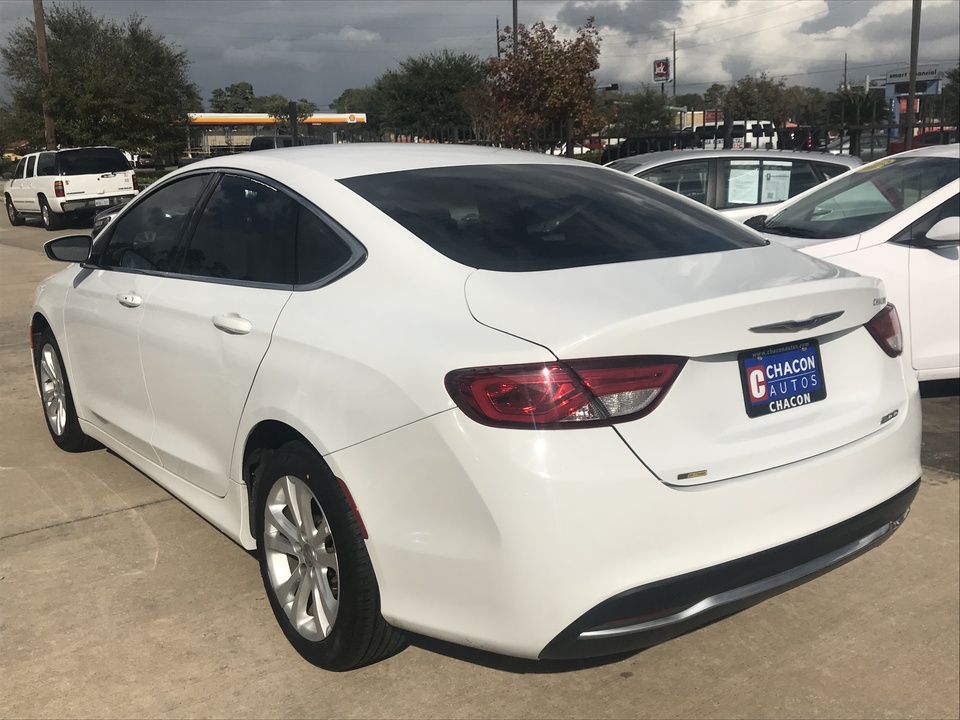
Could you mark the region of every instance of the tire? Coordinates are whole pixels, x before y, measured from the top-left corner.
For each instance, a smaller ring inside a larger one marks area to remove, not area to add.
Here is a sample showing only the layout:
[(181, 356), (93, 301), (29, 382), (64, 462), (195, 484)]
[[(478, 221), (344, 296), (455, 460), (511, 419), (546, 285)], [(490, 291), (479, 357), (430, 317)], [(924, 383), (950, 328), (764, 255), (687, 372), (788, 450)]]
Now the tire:
[(12, 226), (21, 226), (25, 224), (25, 219), (16, 209), (11, 198), (7, 197), (5, 202), (7, 214), (9, 221)]
[(34, 359), (46, 424), (53, 440), (60, 449), (69, 452), (80, 452), (97, 447), (96, 443), (81, 431), (73, 401), (70, 387), (64, 368), (61, 353), (54, 337), (50, 330), (45, 330), (41, 333), (39, 342), (35, 347)]
[(266, 463), (258, 481), (255, 507), (259, 562), (266, 593), (282, 631), (299, 654), (309, 662), (327, 670), (346, 671), (378, 661), (398, 652), (406, 644), (403, 635), (387, 624), (380, 613), (379, 589), (357, 520), (339, 484), (317, 453), (300, 442), (289, 442), (274, 453)]
[(62, 218), (52, 211), (46, 199), (42, 197), (39, 200), (42, 221), (45, 229), (49, 231), (55, 231), (60, 229), (62, 225)]

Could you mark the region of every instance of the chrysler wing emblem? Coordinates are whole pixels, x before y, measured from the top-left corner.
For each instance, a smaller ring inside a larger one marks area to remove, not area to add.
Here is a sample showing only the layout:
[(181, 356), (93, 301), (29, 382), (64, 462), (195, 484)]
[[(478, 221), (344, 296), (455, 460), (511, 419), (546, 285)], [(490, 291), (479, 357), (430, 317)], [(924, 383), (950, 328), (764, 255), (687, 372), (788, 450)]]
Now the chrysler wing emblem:
[(798, 332), (818, 327), (827, 323), (841, 316), (844, 311), (839, 311), (815, 316), (805, 320), (779, 322), (750, 328), (750, 332), (763, 333)]

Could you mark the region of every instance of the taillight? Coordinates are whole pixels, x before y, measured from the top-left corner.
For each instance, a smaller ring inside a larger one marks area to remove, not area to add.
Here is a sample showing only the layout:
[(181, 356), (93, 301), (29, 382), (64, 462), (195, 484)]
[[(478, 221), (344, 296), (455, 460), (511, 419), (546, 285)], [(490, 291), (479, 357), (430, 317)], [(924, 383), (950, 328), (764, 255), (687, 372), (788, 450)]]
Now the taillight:
[(135, 172), (133, 173), (132, 174), (132, 180), (133, 188), (135, 191), (139, 191), (139, 184), (137, 176)]
[(895, 306), (889, 304), (867, 323), (865, 327), (888, 356), (893, 357), (899, 356), (903, 350), (903, 337), (899, 318)]
[(55, 196), (59, 198), (65, 197), (64, 186), (62, 181), (57, 180), (54, 183)]
[(664, 396), (686, 361), (683, 357), (637, 357), (604, 358), (524, 365), (464, 369), (452, 371), (444, 378), (447, 390), (460, 409), (477, 422), (489, 425), (523, 428), (564, 428), (603, 425), (639, 418), (651, 412)]

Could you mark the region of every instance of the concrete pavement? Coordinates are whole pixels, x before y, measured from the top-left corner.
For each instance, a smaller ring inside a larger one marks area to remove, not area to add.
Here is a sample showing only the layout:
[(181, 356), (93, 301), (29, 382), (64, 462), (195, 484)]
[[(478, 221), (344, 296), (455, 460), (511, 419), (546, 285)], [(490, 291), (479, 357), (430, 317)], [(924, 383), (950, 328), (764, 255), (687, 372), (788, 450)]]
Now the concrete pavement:
[(422, 639), (388, 661), (348, 674), (329, 674), (302, 662), (277, 629), (260, 581), (256, 560), (132, 467), (105, 450), (70, 456), (56, 449), (46, 431), (32, 377), (27, 346), (27, 315), (36, 281), (60, 267), (44, 258), (39, 247), (50, 235), (35, 227), (13, 229), (0, 227), (0, 716), (5, 717), (268, 717), (443, 718), (692, 717), (957, 718), (960, 714), (960, 541), (960, 483), (957, 476), (958, 397), (925, 398), (925, 463), (931, 462), (909, 519), (890, 541), (830, 574), (707, 627), (638, 654), (583, 665), (540, 665), (493, 656)]

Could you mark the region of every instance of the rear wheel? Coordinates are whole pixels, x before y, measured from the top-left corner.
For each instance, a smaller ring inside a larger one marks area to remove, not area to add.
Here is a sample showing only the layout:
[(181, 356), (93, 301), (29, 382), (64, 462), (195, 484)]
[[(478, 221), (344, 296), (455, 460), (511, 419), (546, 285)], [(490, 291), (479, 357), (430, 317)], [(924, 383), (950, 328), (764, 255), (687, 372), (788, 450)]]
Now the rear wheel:
[(12, 226), (21, 226), (25, 224), (25, 219), (16, 209), (11, 198), (7, 197), (5, 202), (8, 218)]
[(59, 448), (69, 452), (80, 452), (95, 447), (96, 443), (81, 430), (72, 398), (70, 387), (64, 369), (60, 351), (55, 339), (48, 329), (41, 333), (40, 340), (35, 349), (35, 361), (39, 386), (46, 423), (52, 438)]
[(42, 197), (40, 199), (40, 206), (43, 225), (48, 231), (55, 231), (61, 229), (62, 221), (61, 217), (52, 211), (46, 199)]
[(342, 671), (366, 665), (392, 655), (404, 646), (404, 639), (380, 614), (379, 589), (357, 520), (338, 482), (317, 453), (302, 443), (292, 442), (283, 446), (268, 460), (258, 484), (256, 510), (260, 568), (266, 591), (275, 615), (287, 639), (306, 660), (324, 669)]

